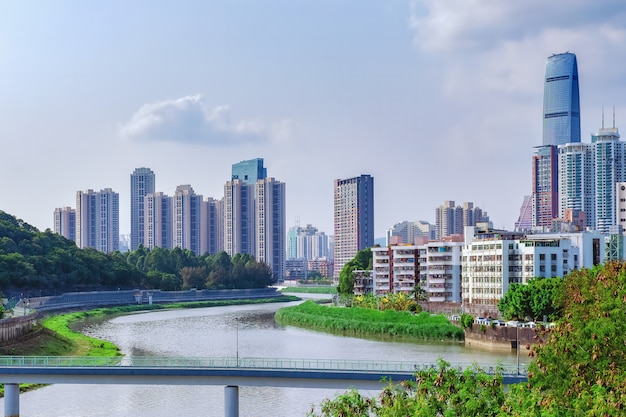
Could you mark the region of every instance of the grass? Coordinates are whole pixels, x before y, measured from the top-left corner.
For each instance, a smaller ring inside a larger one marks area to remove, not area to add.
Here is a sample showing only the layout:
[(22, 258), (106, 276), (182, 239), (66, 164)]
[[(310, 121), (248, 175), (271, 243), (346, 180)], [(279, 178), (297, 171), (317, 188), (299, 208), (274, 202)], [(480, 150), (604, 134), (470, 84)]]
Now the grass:
[(307, 301), (297, 306), (281, 308), (275, 313), (276, 321), (281, 324), (332, 332), (346, 335), (387, 337), (401, 339), (459, 341), (463, 340), (464, 334), (462, 329), (450, 323), (446, 317), (423, 312), (417, 315), (402, 311), (398, 312), (392, 310), (380, 311), (357, 307), (348, 308), (344, 307), (322, 306), (311, 301)]
[(304, 293), (325, 294), (337, 294), (337, 288), (333, 286), (321, 286), (319, 287), (287, 287), (281, 290), (281, 292), (298, 293)]

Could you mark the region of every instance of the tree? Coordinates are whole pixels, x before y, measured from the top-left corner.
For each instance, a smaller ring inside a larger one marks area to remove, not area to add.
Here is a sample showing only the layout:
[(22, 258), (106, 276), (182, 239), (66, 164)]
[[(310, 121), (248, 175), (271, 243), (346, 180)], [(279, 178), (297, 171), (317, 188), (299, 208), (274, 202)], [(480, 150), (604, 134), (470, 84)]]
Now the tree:
[(541, 320), (545, 316), (552, 321), (560, 317), (562, 313), (562, 309), (556, 298), (563, 281), (561, 278), (545, 278), (535, 277), (526, 284), (513, 283), (500, 301), (498, 307), (507, 321), (514, 318), (523, 320), (528, 318)]
[(580, 415), (599, 416), (626, 415), (626, 353), (624, 348), (626, 329), (626, 262), (616, 261), (589, 269), (574, 271), (567, 276), (558, 292), (558, 302), (563, 306), (564, 315), (551, 332), (545, 335), (547, 341), (536, 348), (537, 360), (530, 364), (528, 383), (517, 387), (511, 393), (506, 410), (511, 411), (510, 415), (539, 415), (547, 410), (551, 413), (542, 415), (575, 415), (572, 410), (578, 410)]
[(439, 360), (437, 368), (417, 371), (415, 380), (405, 381), (399, 384), (390, 384), (375, 398), (366, 398), (353, 390), (337, 397), (333, 400), (327, 400), (322, 403), (321, 414), (315, 414), (315, 409), (308, 413), (309, 417), (366, 416), (374, 415), (381, 417), (410, 416), (421, 417), (467, 416), (498, 416), (505, 401), (503, 378), (498, 369), (495, 375), (489, 375), (477, 366), (471, 367), (462, 371), (450, 366), (446, 361)]
[(349, 295), (354, 293), (354, 282), (353, 271), (358, 270), (364, 270), (371, 269), (372, 255), (371, 249), (367, 248), (358, 252), (353, 259), (349, 261), (345, 264), (340, 272), (339, 283), (337, 290), (340, 295)]

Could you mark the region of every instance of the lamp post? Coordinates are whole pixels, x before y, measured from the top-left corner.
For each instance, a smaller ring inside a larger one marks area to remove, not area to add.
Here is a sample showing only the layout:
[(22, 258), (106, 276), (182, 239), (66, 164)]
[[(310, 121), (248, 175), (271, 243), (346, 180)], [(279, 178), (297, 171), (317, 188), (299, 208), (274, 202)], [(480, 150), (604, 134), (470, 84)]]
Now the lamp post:
[(520, 368), (519, 347), (519, 326), (516, 326), (516, 340), (517, 338), (516, 345), (517, 363), (517, 374), (519, 377), (520, 372)]
[(236, 324), (236, 361), (237, 365), (235, 366), (239, 367), (239, 360), (238, 341), (238, 318), (235, 318)]

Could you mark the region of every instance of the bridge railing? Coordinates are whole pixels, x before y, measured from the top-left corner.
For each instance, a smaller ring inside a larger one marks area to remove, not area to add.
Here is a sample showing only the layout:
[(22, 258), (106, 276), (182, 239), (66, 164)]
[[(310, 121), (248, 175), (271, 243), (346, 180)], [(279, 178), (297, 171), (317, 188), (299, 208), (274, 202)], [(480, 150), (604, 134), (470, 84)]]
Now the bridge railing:
[[(172, 357), (150, 356), (121, 356), (113, 357), (75, 356), (0, 356), (0, 367), (108, 367), (121, 366), (146, 368), (148, 367), (165, 368), (234, 368), (324, 371), (379, 372), (414, 373), (421, 370), (435, 369), (439, 366), (434, 363), (421, 363), (402, 361), (382, 361), (360, 360), (272, 358), (227, 357)], [(494, 374), (498, 372), (503, 375), (526, 375), (526, 367), (514, 365), (480, 364), (452, 364), (448, 365), (462, 372), (468, 368), (474, 367), (488, 373)]]

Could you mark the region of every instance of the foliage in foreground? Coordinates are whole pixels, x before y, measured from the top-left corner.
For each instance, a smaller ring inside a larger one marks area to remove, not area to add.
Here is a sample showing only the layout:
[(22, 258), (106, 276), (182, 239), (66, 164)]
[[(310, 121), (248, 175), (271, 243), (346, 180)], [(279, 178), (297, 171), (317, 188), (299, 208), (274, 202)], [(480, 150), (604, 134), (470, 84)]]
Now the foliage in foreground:
[(296, 306), (292, 306), (279, 309), (275, 315), (277, 323), (353, 335), (371, 335), (395, 337), (404, 337), (428, 340), (462, 340), (464, 336), (463, 330), (451, 324), (443, 315), (431, 315), (425, 312), (415, 315), (408, 312), (397, 312), (392, 310), (380, 311), (358, 307), (349, 308), (329, 306), (321, 306), (311, 301), (307, 301)]
[(447, 362), (439, 360), (438, 368), (417, 371), (415, 381), (404, 381), (399, 384), (390, 383), (376, 398), (366, 398), (353, 389), (334, 398), (325, 400), (321, 405), (319, 415), (314, 408), (308, 413), (308, 417), (369, 416), (391, 417), (402, 416), (428, 417), (445, 416), (497, 416), (505, 400), (502, 374), (497, 371), (495, 375), (489, 375), (476, 366), (460, 371), (452, 367)]
[[(626, 262), (618, 261), (588, 269), (573, 272), (564, 278), (557, 300), (563, 307), (563, 318), (558, 321), (555, 329), (547, 337), (544, 345), (539, 337), (535, 348), (536, 359), (530, 364), (527, 383), (512, 385), (507, 392), (498, 377), (491, 377), (478, 369), (472, 380), (462, 373), (448, 372), (446, 363), (440, 363), (440, 369), (431, 375), (417, 374), (416, 382), (387, 387), (376, 399), (366, 399), (352, 391), (322, 403), (320, 415), (312, 411), (310, 416), (481, 416), (553, 417), (580, 416), (609, 417), (626, 415)], [(347, 410), (355, 410), (351, 415)]]

